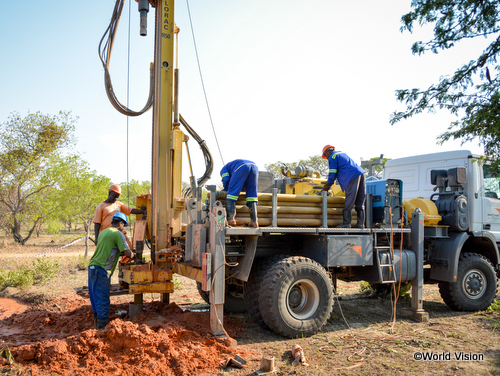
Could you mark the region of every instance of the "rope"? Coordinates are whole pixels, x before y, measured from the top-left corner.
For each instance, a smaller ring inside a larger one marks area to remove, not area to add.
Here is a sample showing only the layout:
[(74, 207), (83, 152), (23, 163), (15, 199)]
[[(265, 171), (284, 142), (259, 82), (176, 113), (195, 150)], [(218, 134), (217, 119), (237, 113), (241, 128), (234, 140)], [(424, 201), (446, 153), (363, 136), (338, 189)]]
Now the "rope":
[(207, 96), (204, 83), (203, 77), (200, 65), (199, 59), (196, 42), (194, 32), (189, 4), (189, 0), (186, 0), (187, 8), (189, 19), (193, 41), (196, 57), (199, 73), (204, 95), (208, 113), (215, 139), (219, 153), (223, 165), (225, 165), (224, 161), (214, 126), (211, 114)]
[(85, 236), (70, 243), (61, 247), (48, 251), (34, 255), (29, 256), (19, 257), (11, 259), (0, 260), (0, 262), (5, 262), (23, 259), (38, 257), (55, 252), (63, 249), (73, 245), (88, 237), (88, 235)]

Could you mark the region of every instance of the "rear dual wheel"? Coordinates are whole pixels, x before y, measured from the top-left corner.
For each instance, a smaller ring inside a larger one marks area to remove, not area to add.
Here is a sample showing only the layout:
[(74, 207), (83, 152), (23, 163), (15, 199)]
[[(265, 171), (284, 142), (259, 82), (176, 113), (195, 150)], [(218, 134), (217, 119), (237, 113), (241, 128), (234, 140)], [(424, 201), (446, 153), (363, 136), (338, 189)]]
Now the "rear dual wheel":
[[(226, 284), (225, 288), (224, 307), (224, 311), (227, 313), (242, 313), (246, 311), (243, 296), (242, 289), (237, 286), (233, 285)], [(198, 291), (203, 300), (207, 303), (210, 303), (210, 292), (204, 291), (200, 282), (196, 282)]]

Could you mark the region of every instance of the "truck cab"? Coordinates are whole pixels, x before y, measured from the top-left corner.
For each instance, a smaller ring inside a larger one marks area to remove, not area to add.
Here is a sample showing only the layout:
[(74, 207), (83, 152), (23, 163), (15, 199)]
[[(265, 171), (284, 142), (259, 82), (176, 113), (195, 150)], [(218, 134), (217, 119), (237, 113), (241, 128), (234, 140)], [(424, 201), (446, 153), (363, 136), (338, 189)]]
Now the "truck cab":
[(383, 177), (387, 179), (400, 179), (402, 183), (404, 200), (419, 198), (428, 199), (435, 203), (442, 218), (438, 225), (445, 226), (449, 232), (447, 236), (437, 240), (427, 239), (425, 247), (425, 260), (430, 266), (429, 280), (438, 282), (442, 298), (451, 308), (461, 310), (482, 310), (495, 298), (497, 291), (497, 279), (499, 270), (500, 218), (500, 190), (498, 173), (488, 160), (467, 150), (454, 151), (428, 154), (390, 160), (385, 165)]
[(384, 170), (384, 179), (399, 179), (403, 181), (403, 196), (405, 200), (421, 197), (431, 199), (436, 192), (436, 186), (431, 183), (431, 170), (447, 170), (457, 167), (465, 167), (466, 175), (466, 182), (460, 185), (464, 188), (459, 191), (466, 197), (466, 211), (468, 219), (468, 226), (467, 231), (477, 237), (488, 236), (493, 236), (496, 243), (500, 243), (500, 179), (499, 172), (493, 169), (490, 162), (480, 155), (475, 155), (467, 150), (454, 151), (428, 154), (391, 160), (386, 163)]

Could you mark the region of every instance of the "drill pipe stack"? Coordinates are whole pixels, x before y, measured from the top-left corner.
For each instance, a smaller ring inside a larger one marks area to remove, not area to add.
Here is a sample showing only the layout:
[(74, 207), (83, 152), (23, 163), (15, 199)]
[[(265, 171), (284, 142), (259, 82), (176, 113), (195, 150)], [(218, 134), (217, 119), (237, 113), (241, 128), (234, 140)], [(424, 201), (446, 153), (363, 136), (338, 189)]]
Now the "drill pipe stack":
[[(277, 225), (285, 227), (321, 227), (323, 223), (322, 218), (322, 196), (301, 195), (277, 194)], [(345, 198), (338, 196), (327, 197), (327, 203), (328, 227), (333, 227), (339, 225), (343, 222), (342, 212), (344, 208)], [(268, 193), (258, 193), (258, 220), (260, 226), (268, 226), (272, 224), (272, 194)], [(246, 205), (246, 198), (245, 194), (241, 194), (236, 202), (236, 219), (246, 223), (250, 223), (249, 209)], [(217, 198), (225, 205), (226, 192), (217, 192)], [(352, 219), (354, 224), (356, 221), (356, 212), (353, 211)]]

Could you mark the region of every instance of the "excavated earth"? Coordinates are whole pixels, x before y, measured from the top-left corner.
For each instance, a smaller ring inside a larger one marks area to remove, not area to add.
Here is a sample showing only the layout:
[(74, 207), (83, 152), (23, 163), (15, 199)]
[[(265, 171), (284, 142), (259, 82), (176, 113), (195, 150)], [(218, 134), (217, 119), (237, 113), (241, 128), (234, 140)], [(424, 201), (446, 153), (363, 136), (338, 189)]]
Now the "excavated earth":
[[(440, 298), (437, 285), (424, 285), (424, 308), (429, 314), (429, 322), (417, 322), (404, 315), (411, 303), (408, 298), (400, 297), (396, 303), (392, 299), (377, 297), (360, 289), (360, 283), (339, 283), (333, 313), (324, 328), (313, 337), (290, 339), (281, 337), (255, 323), (248, 314), (225, 314), (224, 324), (229, 340), (214, 338), (210, 333), (210, 317), (208, 308), (199, 295), (194, 282), (181, 276), (174, 278), (175, 290), (168, 305), (161, 303), (158, 294), (145, 295), (144, 312), (130, 320), (127, 315), (131, 296), (115, 296), (111, 298), (111, 322), (103, 332), (95, 330), (89, 300), (75, 293), (75, 288), (87, 285), (87, 271), (76, 260), (85, 253), (81, 244), (51, 253), (53, 249), (69, 243), (74, 237), (36, 238), (37, 245), (19, 247), (0, 239), (0, 271), (5, 272), (29, 265), (43, 252), (52, 260), (61, 263), (58, 272), (50, 281), (27, 289), (8, 287), (0, 291), (0, 375), (165, 375), (211, 375), (246, 376), (260, 372), (263, 359), (274, 361), (276, 375), (421, 375), (500, 375), (500, 311), (458, 312), (450, 310)], [(291, 351), (299, 345), (303, 350), (306, 363), (295, 363)], [(428, 361), (416, 360), (416, 354), (432, 354), (434, 358)], [(247, 362), (241, 370), (233, 360)]]
[[(110, 314), (110, 323), (103, 332), (94, 329), (92, 312), (87, 300), (77, 296), (64, 296), (59, 299), (56, 311), (40, 308), (27, 309), (23, 312), (7, 316), (0, 321), (0, 337), (2, 342), (7, 345), (13, 358), (33, 375), (148, 375), (200, 375), (217, 369), (227, 359), (238, 355), (248, 359), (254, 356), (250, 352), (234, 348), (209, 334), (209, 316), (207, 312), (192, 312), (184, 310), (173, 303), (168, 306), (156, 301), (145, 304), (143, 313), (130, 320), (126, 319), (128, 303), (112, 304)], [(226, 320), (225, 328), (230, 336), (241, 329), (240, 324)], [(8, 359), (2, 356), (3, 364), (8, 363)]]

